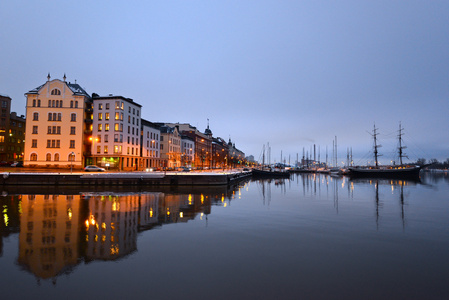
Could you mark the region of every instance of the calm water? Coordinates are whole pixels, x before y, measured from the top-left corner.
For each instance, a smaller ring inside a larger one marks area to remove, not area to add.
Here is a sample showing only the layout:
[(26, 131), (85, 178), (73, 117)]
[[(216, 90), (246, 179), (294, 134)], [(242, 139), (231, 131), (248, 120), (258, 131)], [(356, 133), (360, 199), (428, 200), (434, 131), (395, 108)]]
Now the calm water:
[(0, 287), (2, 299), (56, 298), (79, 299), (122, 299), (126, 298), (173, 299), (449, 299), (449, 177), (443, 174), (435, 175), (425, 174), (420, 183), (382, 180), (351, 181), (347, 178), (335, 178), (324, 175), (295, 175), (289, 180), (248, 181), (232, 187), (131, 190), (94, 190), (37, 188), (3, 189), (0, 249)]

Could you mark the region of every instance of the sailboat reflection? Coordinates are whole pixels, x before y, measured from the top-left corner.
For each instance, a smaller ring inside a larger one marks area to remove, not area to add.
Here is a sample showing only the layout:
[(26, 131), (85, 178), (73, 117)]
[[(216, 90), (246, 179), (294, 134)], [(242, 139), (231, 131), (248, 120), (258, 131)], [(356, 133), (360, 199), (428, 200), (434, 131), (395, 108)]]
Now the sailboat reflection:
[(38, 279), (51, 279), (55, 282), (58, 275), (70, 273), (81, 262), (118, 260), (128, 256), (137, 250), (137, 233), (170, 224), (192, 220), (198, 216), (201, 220), (211, 213), (212, 205), (225, 205), (225, 199), (232, 200), (242, 187), (242, 184), (217, 188), (167, 188), (160, 192), (154, 192), (93, 191), (65, 194), (58, 194), (47, 191), (41, 194), (37, 188), (30, 194), (9, 195), (0, 198), (4, 203), (3, 218), (8, 221), (0, 229), (2, 236), (19, 232), (19, 253), (17, 263), (22, 269), (31, 273)]
[(376, 226), (379, 230), (380, 216), (380, 212), (383, 206), (383, 202), (380, 198), (380, 186), (389, 186), (392, 192), (399, 188), (399, 195), (400, 213), (402, 224), (403, 229), (405, 229), (406, 221), (405, 210), (406, 202), (405, 204), (404, 187), (407, 186), (412, 186), (420, 183), (420, 181), (412, 180), (407, 180), (371, 179), (357, 179), (352, 181), (358, 184), (367, 184), (374, 185), (375, 208)]

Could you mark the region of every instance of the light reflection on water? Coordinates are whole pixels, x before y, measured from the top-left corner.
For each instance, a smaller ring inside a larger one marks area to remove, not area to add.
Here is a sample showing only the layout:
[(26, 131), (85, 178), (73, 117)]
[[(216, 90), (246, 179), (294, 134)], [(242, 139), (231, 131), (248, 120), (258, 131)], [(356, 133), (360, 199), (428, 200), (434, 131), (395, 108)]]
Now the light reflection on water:
[(41, 296), (79, 298), (107, 297), (116, 299), (130, 296), (153, 298), (244, 299), (391, 298), (421, 299), (446, 298), (449, 294), (449, 225), (448, 176), (423, 174), (422, 182), (383, 180), (352, 181), (345, 177), (331, 177), (326, 175), (303, 174), (294, 176), (289, 180), (268, 180), (243, 182), (237, 186), (213, 188), (209, 187), (193, 188), (189, 187), (134, 190), (106, 187), (101, 190), (86, 190), (33, 187), (5, 190), (0, 198), (2, 209), (0, 252), (0, 270), (4, 275), (0, 286), (9, 299)]

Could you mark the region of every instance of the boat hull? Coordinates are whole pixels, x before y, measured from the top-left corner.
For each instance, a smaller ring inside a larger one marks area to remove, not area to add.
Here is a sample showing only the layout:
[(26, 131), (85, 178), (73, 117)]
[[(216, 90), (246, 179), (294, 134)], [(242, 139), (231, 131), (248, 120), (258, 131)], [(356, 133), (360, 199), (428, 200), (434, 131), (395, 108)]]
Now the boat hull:
[(254, 169), (252, 170), (252, 174), (254, 177), (263, 178), (288, 178), (290, 177), (290, 173), (288, 172), (274, 171), (262, 170)]
[(419, 176), (421, 168), (420, 166), (414, 166), (416, 167), (396, 168), (373, 169), (365, 168), (350, 168), (350, 176), (357, 178), (380, 178), (403, 179), (419, 179)]

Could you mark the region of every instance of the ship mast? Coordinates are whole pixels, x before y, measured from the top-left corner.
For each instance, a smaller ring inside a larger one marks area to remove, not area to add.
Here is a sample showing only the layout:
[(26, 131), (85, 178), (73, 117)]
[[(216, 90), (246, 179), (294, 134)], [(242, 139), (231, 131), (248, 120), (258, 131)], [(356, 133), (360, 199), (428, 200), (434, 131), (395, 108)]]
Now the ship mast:
[(404, 157), (408, 158), (403, 152), (402, 150), (408, 147), (404, 146), (402, 146), (402, 137), (403, 133), (402, 132), (403, 129), (400, 122), (399, 124), (399, 132), (398, 136), (399, 144), (398, 150), (399, 154), (400, 164), (401, 166), (403, 163), (402, 158)]
[(377, 138), (378, 132), (377, 134), (377, 129), (374, 123), (373, 135), (372, 133), (374, 140), (374, 147), (375, 165), (377, 169), (378, 167), (378, 156), (382, 156), (379, 154), (378, 153), (378, 148), (382, 146), (381, 145), (377, 145)]

